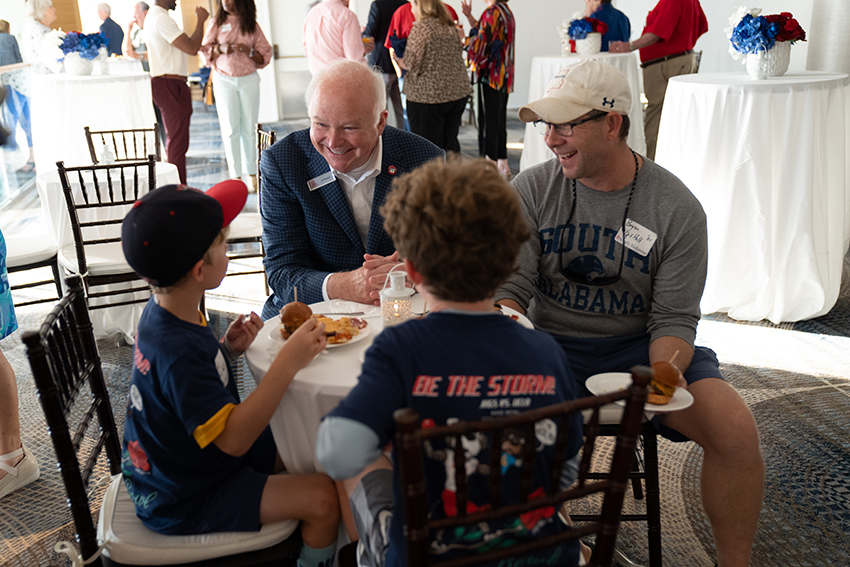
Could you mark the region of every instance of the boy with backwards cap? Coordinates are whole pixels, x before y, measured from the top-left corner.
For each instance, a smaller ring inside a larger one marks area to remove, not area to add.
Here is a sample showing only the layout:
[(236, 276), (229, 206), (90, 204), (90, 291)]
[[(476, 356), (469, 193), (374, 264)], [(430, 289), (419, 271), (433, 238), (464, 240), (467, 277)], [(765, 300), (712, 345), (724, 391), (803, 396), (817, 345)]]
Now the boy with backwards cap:
[(227, 236), (229, 225), (245, 204), (248, 190), (242, 181), (228, 180), (213, 187), (206, 193), (185, 186), (169, 185), (153, 191), (136, 202), (122, 223), (122, 246), (129, 265), (152, 285), (153, 294), (140, 319), (134, 349), (134, 366), (128, 399), (122, 458), (124, 481), (139, 517), (148, 528), (167, 535), (259, 530), (262, 524), (298, 518), (304, 543), (298, 562), (301, 567), (330, 566), (335, 550), (340, 508), (334, 483), (325, 475), (271, 475), (283, 469), (267, 424), (297, 371), (325, 348), (324, 326), (313, 319), (302, 325), (286, 342), (259, 387), (241, 403), (230, 364), (252, 343), (263, 322), (255, 312), (232, 323), (221, 342), (215, 338), (198, 306), (206, 290), (218, 287), (227, 270)]

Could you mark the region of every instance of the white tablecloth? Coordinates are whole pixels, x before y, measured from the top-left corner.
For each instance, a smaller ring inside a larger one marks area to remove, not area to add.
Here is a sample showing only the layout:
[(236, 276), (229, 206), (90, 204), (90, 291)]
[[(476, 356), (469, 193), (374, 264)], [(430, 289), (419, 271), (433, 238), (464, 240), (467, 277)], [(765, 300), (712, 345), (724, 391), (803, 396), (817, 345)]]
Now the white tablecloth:
[[(529, 86), (528, 102), (542, 98), (549, 81), (562, 69), (584, 59), (595, 59), (611, 64), (619, 69), (628, 81), (632, 91), (632, 105), (629, 113), (630, 125), (628, 144), (636, 153), (646, 154), (643, 115), (643, 110), (640, 100), (642, 85), (637, 55), (633, 53), (603, 53), (586, 56), (571, 55), (567, 56), (533, 57)], [(520, 162), (520, 169), (525, 169), (552, 158), (553, 154), (546, 145), (543, 138), (529, 122), (525, 128), (524, 145)]]
[(137, 128), (151, 128), (155, 122), (149, 74), (140, 71), (134, 74), (77, 76), (64, 74), (44, 75), (34, 74), (31, 104), (33, 141), (36, 167), (39, 173), (55, 171), (57, 161), (63, 160), (67, 166), (90, 165), (91, 161), (83, 128), (88, 125), (92, 130), (111, 130)]
[[(308, 473), (322, 470), (315, 458), (315, 445), (321, 419), (342, 400), (356, 383), (361, 368), (363, 353), (371, 344), (373, 339), (383, 328), (379, 307), (338, 300), (332, 300), (311, 305), (314, 313), (321, 313), (363, 311), (365, 315), (354, 315), (366, 320), (369, 326), (369, 334), (360, 341), (328, 349), (319, 355), (306, 367), (298, 372), (282, 400), (270, 423), (275, 442), (283, 462), (289, 472)], [(245, 353), (249, 367), (257, 383), (263, 379), (279, 349), (280, 343), (275, 346), (268, 333), (279, 333), (279, 321), (277, 317), (267, 321), (255, 340)], [(422, 312), (424, 300), (418, 295), (412, 298), (413, 312)], [(531, 324), (524, 316), (520, 316), (520, 323), (530, 328)]]
[[(58, 173), (54, 164), (53, 170), (38, 174), (36, 180), (43, 213), (60, 249), (65, 246), (72, 246), (74, 242), (68, 211)], [(106, 336), (120, 329), (128, 338), (134, 335), (137, 323), (145, 304), (137, 304), (93, 310), (91, 315), (96, 337)], [(164, 162), (156, 163), (156, 186), (179, 183), (179, 175), (175, 165)], [(140, 169), (139, 198), (148, 192), (146, 169)], [(100, 228), (102, 237), (120, 236), (121, 225)], [(68, 178), (78, 194), (80, 194), (79, 184), (75, 173)], [(101, 172), (97, 178), (103, 182), (106, 176)], [(127, 169), (124, 175), (132, 175), (131, 170)], [(126, 287), (123, 283), (114, 289)], [(112, 178), (120, 184), (119, 178)]]
[(674, 77), (669, 83), (660, 125), (656, 161), (679, 177), (700, 200), (708, 217), (709, 259), (708, 276), (701, 306), (703, 313), (721, 311), (741, 320), (797, 321), (826, 314), (835, 304), (839, 291), (843, 257), (850, 243), (850, 97), (847, 74), (810, 71), (759, 81), (743, 73), (698, 74)]

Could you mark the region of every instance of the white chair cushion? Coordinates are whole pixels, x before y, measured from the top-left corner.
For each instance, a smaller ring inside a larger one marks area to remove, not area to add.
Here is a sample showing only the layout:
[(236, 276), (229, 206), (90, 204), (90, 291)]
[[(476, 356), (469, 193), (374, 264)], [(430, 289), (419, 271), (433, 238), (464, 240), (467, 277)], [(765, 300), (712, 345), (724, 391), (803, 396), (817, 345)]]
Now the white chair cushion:
[(241, 212), (230, 224), (229, 240), (245, 238), (259, 238), (262, 234), (262, 223), (259, 213)]
[[(104, 275), (126, 273), (133, 272), (126, 260), (120, 242), (111, 243), (86, 247), (86, 262), (89, 275)], [(76, 273), (79, 266), (75, 247), (72, 243), (60, 248), (58, 258), (60, 265), (72, 273)]]
[(17, 237), (4, 234), (4, 238), (7, 248), (6, 264), (8, 269), (17, 267), (45, 261), (51, 258), (57, 254), (57, 245), (52, 235), (45, 233), (41, 233), (37, 235), (29, 235), (25, 237)]
[(288, 538), (298, 526), (298, 520), (293, 520), (263, 525), (258, 532), (227, 532), (180, 536), (159, 534), (150, 530), (137, 518), (134, 506), (123, 483), (121, 473), (113, 476), (104, 497), (98, 522), (98, 540), (104, 547), (104, 555), (117, 562), (132, 565), (163, 565), (195, 562), (268, 548)]

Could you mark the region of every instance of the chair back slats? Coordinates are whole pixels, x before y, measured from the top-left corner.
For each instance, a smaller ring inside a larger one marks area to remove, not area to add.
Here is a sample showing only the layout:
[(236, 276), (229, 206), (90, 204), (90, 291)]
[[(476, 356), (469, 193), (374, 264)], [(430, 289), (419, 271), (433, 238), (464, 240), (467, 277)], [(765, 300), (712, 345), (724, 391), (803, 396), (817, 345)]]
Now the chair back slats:
[[(408, 563), (412, 567), (427, 565), (454, 567), (492, 562), (525, 554), (596, 533), (597, 549), (590, 565), (611, 565), (629, 472), (642, 420), (647, 387), (653, 371), (644, 367), (634, 367), (632, 371), (633, 384), (626, 390), (569, 401), (487, 421), (461, 422), (421, 429), (419, 416), (411, 407), (398, 410), (394, 415), (397, 431), (395, 443), (399, 450), (402, 490), (404, 496)], [(463, 555), (432, 563), (429, 551), (431, 533), (439, 531), (506, 519), (551, 506), (557, 511), (562, 504), (595, 493), (604, 493), (599, 520), (550, 535), (479, 553)], [(423, 463), (423, 445), (432, 440), (443, 440), (447, 447), (454, 447), (454, 473), (457, 514), (430, 518), (427, 485)], [(489, 437), (490, 464), (487, 482), (490, 506), (468, 512), (468, 490), (465, 452), (461, 449), (462, 437), (471, 434), (483, 434)], [(608, 474), (602, 479), (587, 478), (598, 434), (600, 407), (620, 400), (626, 402)], [(571, 487), (561, 488), (561, 479), (570, 439), (570, 418), (588, 409), (592, 413), (583, 445), (578, 479)], [(538, 427), (551, 427), (552, 422), (558, 424), (551, 466), (546, 475), (548, 485), (537, 489), (532, 493)], [(513, 444), (520, 443), (520, 481), (511, 485), (505, 484), (500, 460), (505, 439)], [(503, 490), (514, 491), (511, 504), (503, 502)]]
[[(56, 162), (69, 216), (77, 262), (76, 273), (84, 274), (84, 283), (89, 299), (133, 294), (130, 300), (98, 303), (90, 308), (95, 309), (145, 302), (147, 297), (136, 297), (136, 292), (149, 290), (147, 284), (141, 284), (141, 279), (127, 266), (116, 274), (102, 273), (95, 276), (90, 275), (86, 251), (98, 246), (114, 245), (121, 241), (120, 226), (127, 211), (141, 195), (142, 177), (147, 174), (148, 190), (154, 190), (156, 186), (156, 161), (154, 155), (148, 155), (147, 160), (100, 165), (91, 165), (76, 167), (65, 167), (64, 162)], [(129, 282), (137, 280), (140, 285), (115, 291), (91, 292), (91, 286)], [(77, 181), (76, 186), (72, 186), (69, 175)]]
[(157, 162), (161, 160), (161, 152), (159, 130), (159, 124), (155, 123), (152, 128), (141, 128), (99, 131), (92, 131), (88, 126), (84, 128), (91, 159), (93, 164), (99, 164), (95, 142), (99, 142), (98, 146), (106, 145), (112, 149), (115, 162), (125, 162), (145, 159), (149, 155), (154, 155)]
[[(79, 275), (67, 278), (68, 292), (53, 309), (37, 331), (25, 331), (22, 336), (34, 378), (72, 513), (83, 557), (89, 558), (99, 549), (86, 488), (101, 453), (105, 451), (111, 475), (120, 472), (120, 443), (105, 384), (92, 326), (86, 306), (85, 292)], [(88, 426), (93, 423), (96, 416), (99, 428), (88, 433), (89, 438), (93, 433), (98, 437), (91, 443), (83, 442)], [(69, 417), (81, 416), (72, 436)], [(89, 385), (91, 396), (80, 395), (84, 383)]]

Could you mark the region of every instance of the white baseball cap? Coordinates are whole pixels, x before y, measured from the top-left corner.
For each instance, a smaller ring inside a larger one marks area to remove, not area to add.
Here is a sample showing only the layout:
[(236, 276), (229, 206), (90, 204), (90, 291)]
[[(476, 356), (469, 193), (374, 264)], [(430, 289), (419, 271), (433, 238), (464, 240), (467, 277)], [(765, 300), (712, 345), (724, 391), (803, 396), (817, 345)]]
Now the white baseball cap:
[(615, 111), (623, 115), (628, 115), (631, 105), (631, 92), (628, 82), (622, 73), (613, 65), (595, 60), (584, 60), (559, 71), (549, 83), (543, 97), (520, 108), (518, 117), (524, 122), (531, 122), (541, 120), (554, 124), (559, 124), (572, 121), (593, 110), (610, 112)]

